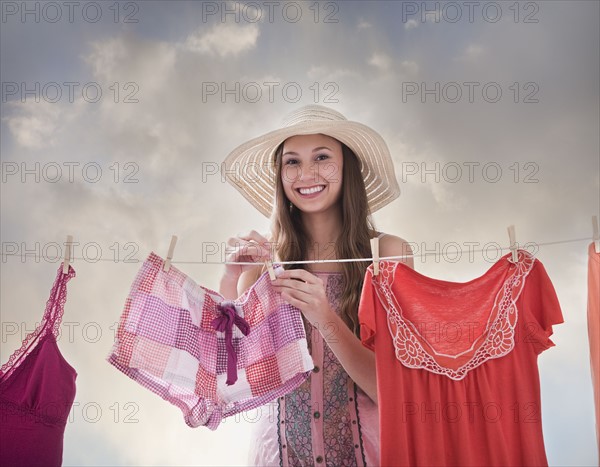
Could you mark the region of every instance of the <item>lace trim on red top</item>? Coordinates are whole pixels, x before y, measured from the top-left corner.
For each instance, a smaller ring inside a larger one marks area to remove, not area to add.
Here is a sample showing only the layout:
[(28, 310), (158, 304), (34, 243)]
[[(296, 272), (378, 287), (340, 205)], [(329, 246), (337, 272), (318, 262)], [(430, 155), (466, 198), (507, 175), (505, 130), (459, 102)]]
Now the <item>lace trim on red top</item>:
[(56, 340), (59, 334), (59, 329), (62, 318), (67, 296), (67, 290), (66, 285), (69, 280), (76, 275), (74, 270), (69, 264), (69, 270), (67, 274), (63, 274), (62, 269), (62, 262), (58, 269), (56, 277), (47, 302), (43, 318), (35, 330), (28, 334), (23, 341), (21, 347), (13, 352), (6, 363), (0, 367), (0, 379), (8, 378), (21, 364), (25, 359), (36, 347), (39, 342), (46, 336), (52, 334)]
[[(498, 358), (508, 354), (514, 347), (515, 328), (518, 317), (516, 302), (525, 283), (525, 279), (534, 264), (535, 260), (531, 254), (520, 249), (518, 262), (510, 266), (512, 270), (497, 293), (485, 330), (478, 340), (484, 342), (474, 351), (477, 340), (470, 350), (474, 354), (467, 362), (455, 369), (442, 365), (437, 361), (445, 357), (455, 358), (466, 353), (453, 356), (437, 354), (408, 320), (404, 319), (402, 310), (391, 292), (396, 269), (400, 263), (381, 261), (378, 279), (374, 280), (375, 290), (386, 312), (388, 328), (394, 344), (396, 358), (406, 367), (427, 370), (433, 373), (444, 375), (454, 380), (461, 380), (472, 370), (490, 359)], [(431, 348), (430, 353), (425, 347)], [(501, 261), (508, 260), (504, 257)]]

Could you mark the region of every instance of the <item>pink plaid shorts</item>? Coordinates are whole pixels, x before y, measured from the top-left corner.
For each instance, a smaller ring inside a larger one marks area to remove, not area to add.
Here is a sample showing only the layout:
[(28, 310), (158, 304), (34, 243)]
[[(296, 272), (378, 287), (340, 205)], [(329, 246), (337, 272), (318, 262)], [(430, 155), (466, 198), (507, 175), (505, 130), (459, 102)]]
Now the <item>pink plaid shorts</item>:
[(186, 424), (191, 427), (205, 426), (214, 431), (223, 418), (261, 406), (293, 390), (306, 380), (314, 367), (308, 348), (300, 310), (286, 303), (273, 289), (267, 271), (237, 300), (226, 300), (219, 293), (199, 285), (173, 265), (167, 273), (163, 271), (163, 259), (152, 251), (139, 271), (132, 285), (122, 313), (114, 345), (107, 360), (120, 371), (182, 410)]

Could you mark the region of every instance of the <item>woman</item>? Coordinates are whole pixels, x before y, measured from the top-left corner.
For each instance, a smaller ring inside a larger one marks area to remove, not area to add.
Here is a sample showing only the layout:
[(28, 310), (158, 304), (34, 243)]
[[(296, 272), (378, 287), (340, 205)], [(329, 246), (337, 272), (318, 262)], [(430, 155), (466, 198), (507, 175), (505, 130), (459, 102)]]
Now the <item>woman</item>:
[[(225, 161), (227, 179), (264, 215), (271, 215), (271, 235), (267, 238), (254, 231), (227, 241), (233, 249), (226, 261), (252, 261), (258, 265), (226, 265), (219, 292), (228, 299), (236, 298), (254, 283), (264, 271), (263, 260), (292, 261), (371, 257), (369, 238), (380, 237), (379, 256), (412, 255), (410, 246), (401, 238), (376, 232), (370, 214), (400, 195), (387, 145), (377, 133), (364, 125), (346, 120), (344, 116), (329, 108), (312, 105), (301, 108), (289, 116), (283, 128), (247, 142), (232, 152)], [(272, 283), (283, 299), (300, 310), (304, 317), (309, 347), (315, 366), (312, 376), (295, 390), (262, 408), (255, 427), (256, 437), (248, 461), (255, 465), (379, 465), (379, 454), (376, 375), (374, 354), (360, 343), (357, 313), (365, 272), (370, 263), (364, 262), (293, 264)], [(412, 258), (403, 260), (413, 268)]]

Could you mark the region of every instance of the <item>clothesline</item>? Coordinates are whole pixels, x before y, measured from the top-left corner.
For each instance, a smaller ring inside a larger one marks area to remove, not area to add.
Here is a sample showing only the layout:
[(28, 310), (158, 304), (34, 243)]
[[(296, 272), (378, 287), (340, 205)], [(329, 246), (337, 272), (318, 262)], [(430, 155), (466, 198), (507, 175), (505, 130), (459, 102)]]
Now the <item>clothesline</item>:
[[(429, 251), (425, 253), (406, 255), (379, 257), (379, 260), (390, 260), (410, 258), (421, 258), (431, 256), (437, 256), (444, 257), (451, 256), (456, 260), (456, 255), (466, 253), (476, 253), (494, 251), (509, 251), (510, 247), (502, 247), (490, 246), (486, 248), (476, 249), (467, 249), (453, 248), (451, 254), (444, 253), (441, 251)], [(273, 261), (278, 264), (304, 264), (327, 263), (373, 261), (373, 257), (366, 258), (332, 259), (310, 260), (286, 261)], [(260, 262), (239, 262), (176, 260), (171, 260), (171, 264), (200, 264), (223, 265), (227, 264), (232, 265), (255, 265)], [(523, 246), (537, 246), (537, 247), (586, 241), (593, 241), (592, 237), (580, 238), (547, 242), (542, 243), (528, 242), (524, 243)], [(92, 262), (89, 258), (77, 256), (71, 256), (71, 261), (78, 260), (84, 260), (93, 263), (100, 261), (119, 263), (138, 263), (142, 261), (138, 259), (126, 259), (94, 258)], [(62, 257), (58, 256), (37, 255), (30, 253), (9, 253), (1, 252), (0, 256), (4, 257), (13, 256), (22, 256), (46, 259), (57, 261), (62, 260)]]

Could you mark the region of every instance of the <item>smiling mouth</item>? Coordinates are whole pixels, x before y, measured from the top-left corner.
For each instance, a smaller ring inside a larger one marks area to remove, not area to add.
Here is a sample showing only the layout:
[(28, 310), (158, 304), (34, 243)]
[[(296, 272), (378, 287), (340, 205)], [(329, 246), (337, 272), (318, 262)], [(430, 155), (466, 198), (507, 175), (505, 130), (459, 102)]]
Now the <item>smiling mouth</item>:
[(314, 194), (320, 192), (325, 189), (325, 185), (319, 185), (317, 186), (305, 188), (301, 188), (297, 189), (298, 192), (303, 195), (309, 195)]

